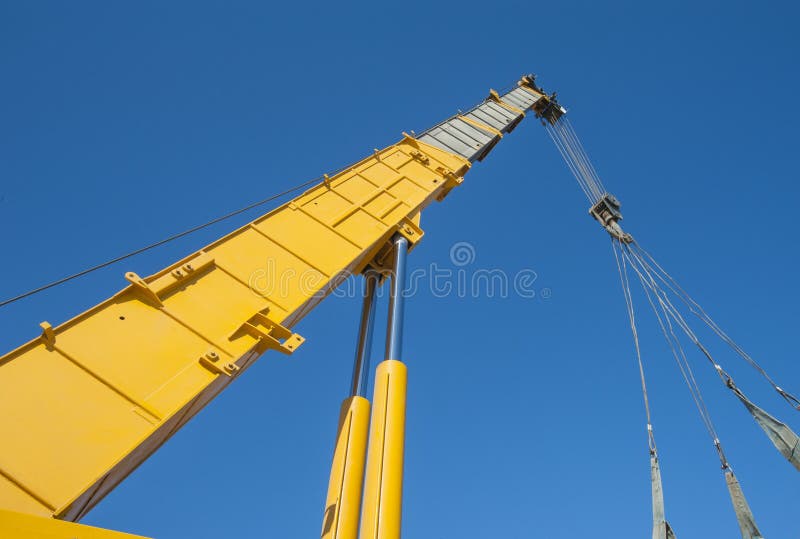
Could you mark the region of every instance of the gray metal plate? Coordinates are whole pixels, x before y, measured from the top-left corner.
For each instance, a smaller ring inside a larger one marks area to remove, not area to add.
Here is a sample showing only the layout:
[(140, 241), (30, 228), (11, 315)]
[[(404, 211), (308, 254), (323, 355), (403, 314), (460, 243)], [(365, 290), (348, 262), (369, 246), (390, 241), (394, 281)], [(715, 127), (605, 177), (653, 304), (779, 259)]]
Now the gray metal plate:
[[(493, 132), (482, 129), (458, 117), (453, 117), (421, 133), (419, 140), (463, 157), (471, 161), (482, 160), (501, 138)], [(487, 100), (463, 114), (467, 118), (503, 133), (510, 132), (524, 117), (491, 100)], [(529, 111), (538, 99), (531, 93), (517, 87), (499, 97), (507, 104), (525, 111)]]

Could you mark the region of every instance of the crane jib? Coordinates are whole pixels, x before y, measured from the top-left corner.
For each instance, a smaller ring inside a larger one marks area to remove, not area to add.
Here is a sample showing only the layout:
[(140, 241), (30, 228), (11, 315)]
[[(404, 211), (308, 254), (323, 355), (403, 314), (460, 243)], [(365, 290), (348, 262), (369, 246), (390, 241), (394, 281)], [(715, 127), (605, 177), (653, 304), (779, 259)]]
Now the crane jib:
[(127, 287), (102, 303), (58, 326), (43, 323), (41, 336), (0, 358), (0, 426), (5, 437), (0, 452), (0, 510), (77, 521), (268, 349), (292, 354), (304, 340), (290, 329), (349, 276), (363, 272), (368, 266), (380, 270), (391, 237), (401, 233), (412, 249), (424, 234), (418, 225), (420, 212), (458, 186), (474, 161), (483, 159), (503, 135), (511, 131), (529, 112), (550, 122), (563, 109), (551, 107), (551, 100), (528, 75), (502, 96), (493, 91), (481, 104), (416, 136), (409, 136), (347, 168), (285, 204), (151, 276), (126, 273)]

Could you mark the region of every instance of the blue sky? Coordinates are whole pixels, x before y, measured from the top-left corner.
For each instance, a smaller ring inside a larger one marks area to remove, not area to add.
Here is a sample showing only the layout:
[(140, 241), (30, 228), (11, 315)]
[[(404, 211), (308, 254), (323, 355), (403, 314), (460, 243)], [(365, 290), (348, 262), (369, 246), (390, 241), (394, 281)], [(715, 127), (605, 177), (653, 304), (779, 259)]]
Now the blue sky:
[[(800, 323), (796, 205), (800, 192), (796, 162), (798, 9), (795, 3), (718, 2), (394, 3), (139, 2), (135, 3), (81, 2), (6, 2), (0, 8), (0, 235), (4, 252), (0, 296), (7, 297), (167, 236), (347, 163), (398, 140), (401, 132), (423, 129), (531, 71), (559, 95), (607, 187), (623, 201), (626, 228), (661, 260), (728, 331), (786, 387), (800, 390), (795, 336)], [(536, 298), (463, 298), (420, 292), (408, 301), (404, 351), (410, 371), (403, 535), (412, 538), (643, 537), (650, 533), (649, 467), (638, 376), (613, 259), (606, 235), (586, 214), (586, 202), (541, 126), (528, 120), (469, 173), (463, 187), (422, 215), (426, 238), (410, 257), (411, 268), (450, 267), (449, 248), (461, 240), (475, 247), (474, 268), (536, 271)], [(89, 514), (84, 522), (160, 538), (313, 537), (319, 533), (339, 403), (349, 386), (359, 300), (331, 298), (297, 326), (309, 342), (292, 358), (268, 354)], [(681, 538), (736, 537), (738, 532), (718, 462), (671, 357), (642, 308), (644, 345), (669, 518)], [(800, 537), (793, 501), (800, 498), (798, 477), (699, 357), (692, 355), (712, 415), (762, 531), (771, 539)], [(0, 343), (6, 351), (37, 335), (39, 321), (62, 322), (121, 289), (125, 270), (148, 275), (259, 214), (255, 212), (0, 310)], [(754, 400), (800, 429), (797, 416), (749, 368), (718, 345), (719, 359)], [(377, 334), (374, 361), (383, 347)]]

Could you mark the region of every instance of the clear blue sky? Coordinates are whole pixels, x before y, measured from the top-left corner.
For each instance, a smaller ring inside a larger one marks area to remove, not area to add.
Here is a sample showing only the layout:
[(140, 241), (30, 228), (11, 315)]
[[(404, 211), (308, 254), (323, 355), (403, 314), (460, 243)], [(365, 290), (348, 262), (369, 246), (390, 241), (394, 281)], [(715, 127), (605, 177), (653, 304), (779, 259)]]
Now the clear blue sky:
[[(511, 1), (498, 4), (479, 2), (365, 4), (285, 2), (5, 2), (0, 8), (0, 224), (3, 256), (0, 296), (6, 297), (156, 240), (357, 159), (398, 139), (401, 131), (421, 130), (529, 72), (558, 92), (607, 186), (624, 201), (625, 224), (784, 386), (800, 391), (797, 220), (798, 45), (796, 2), (534, 2)], [(641, 397), (623, 303), (607, 237), (587, 215), (585, 201), (541, 126), (528, 120), (468, 175), (463, 187), (423, 216), (426, 238), (410, 259), (411, 267), (448, 266), (451, 245), (466, 240), (476, 248), (474, 267), (537, 271), (536, 291), (551, 290), (550, 298), (438, 298), (422, 292), (408, 301), (405, 350), (410, 375), (403, 535), (410, 538), (647, 537), (650, 532), (649, 472)], [(163, 538), (315, 538), (319, 532), (338, 408), (348, 386), (359, 306), (357, 299), (329, 299), (298, 326), (309, 342), (294, 356), (267, 355), (85, 518), (86, 523)], [(666, 493), (667, 514), (681, 539), (738, 536), (719, 464), (675, 367), (657, 334), (643, 330)], [(800, 537), (795, 505), (800, 496), (800, 479), (698, 357), (692, 357), (724, 443), (764, 534), (771, 539)], [(0, 311), (0, 343), (6, 351), (37, 335), (39, 321), (61, 322), (121, 289), (125, 270), (147, 275), (259, 214), (255, 212)], [(798, 418), (740, 361), (717, 348), (722, 362), (753, 399), (799, 428)]]

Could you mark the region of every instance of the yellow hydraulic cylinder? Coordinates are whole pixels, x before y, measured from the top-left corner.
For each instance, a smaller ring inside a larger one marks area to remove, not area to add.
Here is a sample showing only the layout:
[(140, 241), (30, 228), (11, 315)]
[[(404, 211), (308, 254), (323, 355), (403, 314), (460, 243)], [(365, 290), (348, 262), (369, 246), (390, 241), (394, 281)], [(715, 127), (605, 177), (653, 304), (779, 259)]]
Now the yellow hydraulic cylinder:
[(368, 400), (359, 396), (352, 396), (344, 400), (342, 404), (325, 509), (321, 539), (357, 539), (369, 424), (370, 405)]
[(401, 528), (402, 491), (407, 377), (407, 367), (402, 362), (395, 360), (385, 360), (377, 367), (374, 385), (373, 409), (369, 437), (369, 449), (364, 490), (363, 511), (360, 532), (360, 539), (399, 539)]

